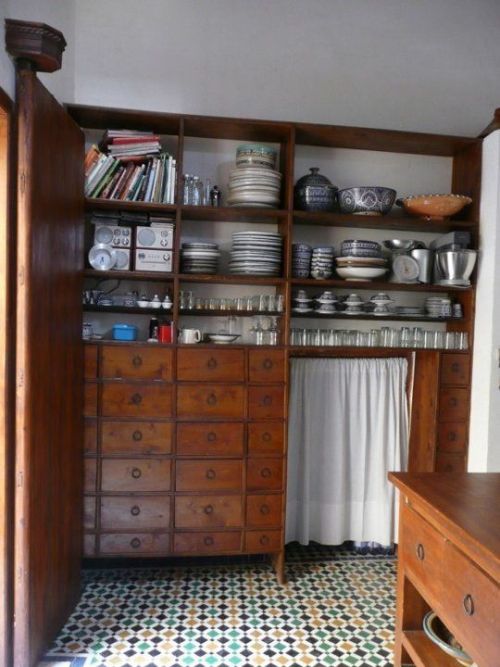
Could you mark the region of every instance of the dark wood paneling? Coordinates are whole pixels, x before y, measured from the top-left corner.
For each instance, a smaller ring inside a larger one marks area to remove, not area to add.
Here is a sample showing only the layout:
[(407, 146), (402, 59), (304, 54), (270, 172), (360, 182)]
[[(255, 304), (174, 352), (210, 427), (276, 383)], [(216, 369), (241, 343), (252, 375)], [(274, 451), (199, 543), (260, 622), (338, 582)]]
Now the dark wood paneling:
[(150, 419), (162, 417), (170, 417), (172, 413), (172, 385), (158, 383), (154, 384), (121, 382), (105, 382), (102, 388), (102, 415), (110, 417), (132, 417), (142, 419)]
[(416, 356), (411, 408), (408, 471), (432, 471), (434, 468), (436, 441), (439, 383), (439, 352), (431, 351), (417, 351)]
[(19, 118), (17, 340), (17, 460), (16, 523), (15, 557), (16, 563), (14, 665), (29, 666), (36, 662), (71, 612), (79, 596), (82, 543), (83, 346), (81, 340), (82, 316), (77, 304), (81, 302), (83, 257), (83, 163), (84, 142), (82, 132), (31, 71), (21, 70), (18, 75)]
[(177, 427), (177, 455), (184, 456), (239, 456), (243, 455), (244, 435), (244, 427), (242, 423), (203, 423), (180, 423)]
[(226, 532), (177, 532), (174, 536), (174, 552), (178, 554), (200, 555), (201, 554), (218, 554), (228, 552), (238, 552), (241, 548), (241, 532), (228, 531)]
[(177, 390), (177, 413), (179, 417), (196, 419), (201, 418), (241, 418), (245, 416), (245, 387), (238, 385), (195, 384), (193, 385), (178, 385)]
[(101, 377), (109, 379), (128, 379), (161, 380), (168, 381), (172, 380), (172, 350), (165, 348), (145, 347), (133, 347), (103, 346), (101, 353)]
[(169, 422), (127, 421), (106, 421), (101, 422), (101, 451), (103, 456), (124, 455), (157, 455), (171, 453), (173, 433), (173, 424)]
[(242, 481), (243, 466), (241, 461), (229, 460), (216, 460), (204, 459), (200, 460), (178, 461), (176, 464), (176, 483), (175, 490), (183, 492), (187, 491), (196, 492), (200, 492), (219, 491), (223, 492), (230, 491), (240, 491), (242, 488)]
[(179, 349), (177, 357), (177, 379), (180, 381), (213, 381), (217, 382), (232, 381), (236, 382), (245, 380), (245, 358), (243, 350), (197, 350)]

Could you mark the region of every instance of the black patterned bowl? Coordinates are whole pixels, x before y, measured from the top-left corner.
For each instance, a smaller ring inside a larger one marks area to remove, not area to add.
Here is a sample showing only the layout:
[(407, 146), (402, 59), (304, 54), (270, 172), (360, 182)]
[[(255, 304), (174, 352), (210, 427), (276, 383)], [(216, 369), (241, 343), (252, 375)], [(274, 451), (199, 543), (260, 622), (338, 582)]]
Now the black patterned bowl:
[(392, 189), (378, 186), (360, 186), (339, 190), (337, 193), (338, 204), (341, 212), (346, 214), (367, 215), (385, 215), (390, 211), (396, 198), (396, 191)]

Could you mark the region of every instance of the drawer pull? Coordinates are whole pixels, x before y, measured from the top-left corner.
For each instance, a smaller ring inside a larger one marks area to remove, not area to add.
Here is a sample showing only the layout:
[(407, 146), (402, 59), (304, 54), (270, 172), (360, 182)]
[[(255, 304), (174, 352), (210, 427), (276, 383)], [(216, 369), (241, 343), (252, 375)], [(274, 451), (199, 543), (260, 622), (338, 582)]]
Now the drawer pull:
[(449, 405), (452, 407), (457, 407), (458, 405), (458, 399), (455, 397), (451, 397), (449, 400)]
[(212, 469), (208, 469), (206, 472), (206, 478), (210, 480), (215, 479), (216, 475), (216, 472)]
[(463, 607), (465, 612), (468, 616), (472, 616), (473, 615), (475, 610), (474, 607), (474, 602), (472, 597), (469, 593), (464, 597), (463, 602)]
[(266, 504), (264, 504), (260, 506), (260, 513), (263, 515), (267, 515), (270, 513), (270, 509), (268, 505)]
[(141, 540), (138, 538), (136, 537), (132, 539), (130, 543), (131, 547), (135, 549), (139, 548), (141, 545)]
[(133, 507), (132, 505), (130, 512), (132, 515), (133, 516), (137, 516), (139, 515), (141, 511), (139, 506), (135, 505)]
[(456, 432), (452, 431), (449, 431), (448, 434), (448, 441), (453, 442), (457, 440), (457, 436)]
[(458, 362), (454, 362), (451, 364), (451, 368), (452, 372), (456, 373), (460, 372), (461, 368), (461, 364)]
[(266, 467), (261, 469), (260, 473), (263, 478), (268, 478), (271, 476), (272, 472), (271, 472), (270, 468)]
[(216, 395), (212, 393), (207, 398), (207, 404), (211, 406), (213, 406), (217, 404), (217, 397)]
[(272, 397), (269, 395), (265, 395), (262, 400), (263, 405), (266, 406), (270, 406), (272, 403)]
[(142, 401), (142, 395), (138, 393), (134, 393), (131, 398), (131, 402), (135, 405), (140, 405)]
[(270, 442), (272, 438), (271, 434), (268, 432), (264, 432), (262, 435), (262, 441), (265, 442)]
[(210, 546), (214, 544), (214, 538), (210, 536), (206, 536), (203, 541), (206, 546)]
[(215, 442), (217, 439), (217, 434), (214, 432), (212, 431), (207, 434), (207, 441), (210, 442)]
[(263, 361), (263, 368), (267, 370), (269, 370), (273, 367), (273, 363), (271, 359), (267, 358)]
[(134, 479), (138, 479), (142, 476), (142, 472), (140, 468), (134, 467), (131, 471), (131, 475)]
[(138, 442), (142, 440), (143, 436), (142, 431), (139, 430), (135, 430), (133, 433), (132, 437), (135, 442)]
[(135, 368), (136, 366), (136, 368), (141, 366), (143, 362), (142, 357), (138, 355), (137, 355), (133, 357), (132, 363)]
[(211, 357), (208, 361), (207, 363), (207, 367), (210, 369), (215, 369), (217, 366), (217, 361), (215, 358)]
[(214, 509), (212, 505), (208, 505), (204, 507), (203, 510), (206, 515), (209, 515), (213, 513), (213, 509)]
[(269, 544), (269, 537), (266, 535), (262, 535), (259, 540), (260, 544), (264, 546)]
[(420, 542), (417, 546), (416, 551), (417, 558), (421, 561), (423, 561), (425, 558), (425, 551), (423, 546)]

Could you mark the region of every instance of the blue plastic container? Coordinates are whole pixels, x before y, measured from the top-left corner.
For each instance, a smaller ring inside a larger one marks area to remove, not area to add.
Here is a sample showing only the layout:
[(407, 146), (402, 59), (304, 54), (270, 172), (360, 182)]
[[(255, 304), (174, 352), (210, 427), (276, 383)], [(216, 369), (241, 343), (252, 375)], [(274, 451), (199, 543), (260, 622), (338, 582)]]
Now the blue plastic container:
[(138, 333), (138, 329), (135, 325), (121, 324), (115, 324), (112, 329), (112, 336), (114, 340), (127, 341), (136, 341)]

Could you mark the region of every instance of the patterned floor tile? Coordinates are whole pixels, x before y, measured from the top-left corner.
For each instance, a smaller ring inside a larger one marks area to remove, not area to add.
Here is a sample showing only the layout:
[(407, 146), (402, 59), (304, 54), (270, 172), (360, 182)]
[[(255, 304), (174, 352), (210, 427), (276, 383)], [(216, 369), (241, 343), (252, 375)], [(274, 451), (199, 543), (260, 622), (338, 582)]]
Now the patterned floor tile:
[(312, 554), (297, 547), (288, 564), (286, 586), (278, 586), (271, 568), (265, 564), (99, 570), (87, 571), (81, 600), (52, 647), (50, 655), (88, 655), (87, 667), (389, 667), (392, 663), (395, 592), (395, 559), (387, 556), (366, 556), (317, 550)]

